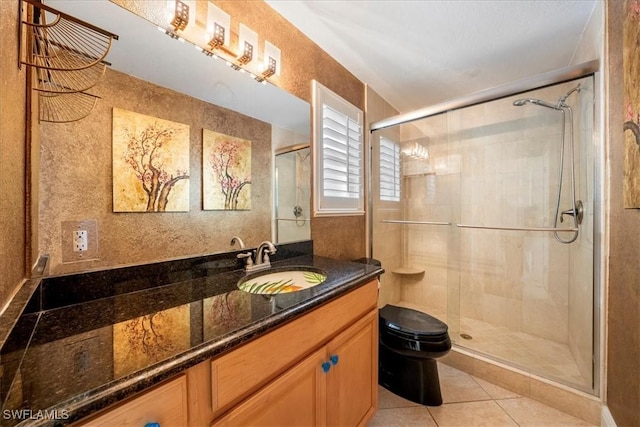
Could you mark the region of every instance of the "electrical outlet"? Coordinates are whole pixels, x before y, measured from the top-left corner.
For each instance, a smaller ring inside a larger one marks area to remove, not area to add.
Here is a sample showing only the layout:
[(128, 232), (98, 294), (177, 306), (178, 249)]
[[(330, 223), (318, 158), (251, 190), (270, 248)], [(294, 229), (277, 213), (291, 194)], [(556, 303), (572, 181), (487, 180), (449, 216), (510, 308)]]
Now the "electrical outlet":
[(73, 232), (73, 250), (77, 252), (88, 251), (88, 236), (86, 230), (77, 230)]
[(87, 219), (79, 221), (63, 221), (61, 224), (62, 239), (61, 240), (62, 246), (61, 250), (63, 263), (83, 261), (89, 261), (99, 259), (98, 229), (96, 220)]

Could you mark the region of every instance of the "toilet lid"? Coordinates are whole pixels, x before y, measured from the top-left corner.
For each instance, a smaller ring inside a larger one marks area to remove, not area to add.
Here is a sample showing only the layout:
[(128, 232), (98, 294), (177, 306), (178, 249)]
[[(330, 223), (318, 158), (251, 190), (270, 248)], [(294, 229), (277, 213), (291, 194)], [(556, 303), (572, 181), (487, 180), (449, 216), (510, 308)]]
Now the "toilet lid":
[(384, 327), (389, 331), (397, 331), (402, 333), (415, 335), (417, 337), (430, 337), (441, 336), (448, 333), (448, 326), (443, 322), (425, 313), (407, 308), (390, 305), (386, 305), (378, 311), (380, 319), (384, 321)]

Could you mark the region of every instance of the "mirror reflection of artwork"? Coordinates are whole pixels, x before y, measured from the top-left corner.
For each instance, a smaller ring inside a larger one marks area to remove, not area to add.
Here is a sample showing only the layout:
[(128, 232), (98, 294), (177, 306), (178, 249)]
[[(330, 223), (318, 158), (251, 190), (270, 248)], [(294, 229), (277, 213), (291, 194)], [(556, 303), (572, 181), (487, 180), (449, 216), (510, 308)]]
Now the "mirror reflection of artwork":
[(190, 347), (190, 314), (189, 305), (184, 305), (154, 313), (113, 325), (114, 377), (118, 378), (170, 357)]
[(203, 129), (203, 210), (251, 210), (251, 141)]
[(640, 49), (637, 41), (640, 40), (640, 0), (627, 0), (625, 4), (624, 33), (624, 98), (625, 107), (624, 138), (625, 165), (624, 170), (624, 208), (640, 208), (640, 81), (638, 77), (640, 73)]
[(189, 126), (120, 109), (113, 108), (113, 212), (146, 212), (189, 211)]
[(203, 315), (204, 341), (208, 341), (239, 327), (245, 324), (251, 317), (251, 294), (240, 290), (232, 291), (226, 294), (218, 295), (208, 298), (203, 301)]

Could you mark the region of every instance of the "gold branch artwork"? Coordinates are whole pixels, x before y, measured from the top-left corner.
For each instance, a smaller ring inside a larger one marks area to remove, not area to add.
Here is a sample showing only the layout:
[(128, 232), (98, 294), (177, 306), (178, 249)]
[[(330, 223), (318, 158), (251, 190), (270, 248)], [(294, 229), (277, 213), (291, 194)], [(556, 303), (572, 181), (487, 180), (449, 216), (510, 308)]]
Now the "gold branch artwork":
[(113, 212), (148, 212), (189, 211), (189, 126), (120, 109), (113, 108)]
[(251, 210), (251, 141), (203, 129), (203, 210)]

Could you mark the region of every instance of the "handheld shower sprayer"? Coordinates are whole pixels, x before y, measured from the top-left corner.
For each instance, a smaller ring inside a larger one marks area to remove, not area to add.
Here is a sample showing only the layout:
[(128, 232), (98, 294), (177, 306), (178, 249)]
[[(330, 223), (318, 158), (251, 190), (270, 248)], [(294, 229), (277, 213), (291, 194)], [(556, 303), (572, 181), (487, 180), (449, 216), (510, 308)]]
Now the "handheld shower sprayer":
[(514, 106), (522, 106), (529, 103), (553, 109), (557, 110), (562, 111), (563, 108), (570, 108), (566, 103), (568, 97), (575, 92), (581, 92), (581, 87), (579, 83), (578, 85), (570, 90), (564, 95), (560, 97), (556, 105), (550, 103), (539, 99), (531, 98), (516, 99), (513, 103)]
[(578, 85), (570, 90), (564, 95), (560, 98), (557, 105), (559, 108), (566, 107), (568, 106), (565, 102), (566, 100), (572, 93), (577, 92), (579, 93), (581, 91), (581, 87), (579, 83)]
[(515, 106), (522, 106), (528, 103), (529, 103), (549, 108), (557, 110), (561, 110), (561, 108), (560, 107), (539, 99), (531, 98), (527, 98), (525, 99), (519, 99), (513, 102), (514, 107)]
[[(561, 237), (557, 231), (554, 231), (554, 236), (559, 243), (568, 244), (577, 240), (579, 233), (579, 226), (582, 221), (583, 213), (584, 209), (581, 201), (576, 199), (575, 169), (573, 123), (573, 115), (572, 108), (566, 104), (567, 98), (572, 94), (581, 90), (580, 83), (559, 98), (556, 106), (550, 103), (539, 99), (531, 98), (516, 99), (513, 103), (514, 106), (523, 106), (529, 103), (556, 110), (562, 113), (561, 144), (560, 151), (559, 174), (559, 183), (555, 211), (554, 228), (558, 227), (558, 221), (563, 222), (565, 214), (573, 217), (573, 225), (575, 230), (571, 238), (567, 238)], [(569, 136), (569, 149), (570, 161), (569, 165), (570, 171), (572, 208), (561, 212), (560, 207), (561, 197), (563, 189), (563, 183), (565, 144), (565, 130), (567, 126), (566, 120), (568, 120)]]

